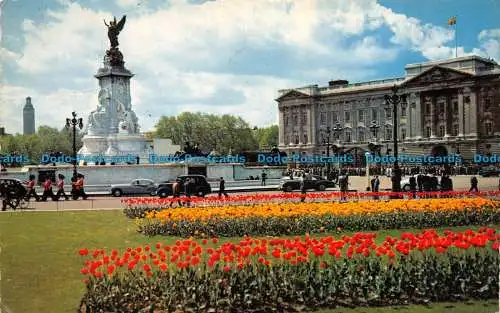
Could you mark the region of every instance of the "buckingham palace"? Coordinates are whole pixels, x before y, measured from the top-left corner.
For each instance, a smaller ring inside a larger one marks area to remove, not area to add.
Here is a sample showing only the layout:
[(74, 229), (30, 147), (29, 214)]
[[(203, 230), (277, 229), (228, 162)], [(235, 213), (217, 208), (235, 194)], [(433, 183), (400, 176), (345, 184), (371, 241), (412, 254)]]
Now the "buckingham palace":
[(324, 155), (330, 153), (340, 153), (351, 154), (357, 163), (363, 163), (365, 152), (374, 150), (381, 154), (393, 154), (393, 107), (385, 101), (387, 95), (392, 95), (392, 89), (396, 86), (399, 94), (405, 95), (405, 100), (398, 105), (398, 153), (412, 155), (434, 155), (443, 156), (457, 153), (466, 161), (472, 159), (474, 154), (500, 154), (500, 66), (493, 60), (475, 56), (466, 56), (445, 60), (405, 65), (405, 76), (396, 78), (353, 83), (343, 80), (330, 81), (327, 86), (322, 87), (315, 85), (278, 91), (279, 123), (279, 149), (289, 154)]

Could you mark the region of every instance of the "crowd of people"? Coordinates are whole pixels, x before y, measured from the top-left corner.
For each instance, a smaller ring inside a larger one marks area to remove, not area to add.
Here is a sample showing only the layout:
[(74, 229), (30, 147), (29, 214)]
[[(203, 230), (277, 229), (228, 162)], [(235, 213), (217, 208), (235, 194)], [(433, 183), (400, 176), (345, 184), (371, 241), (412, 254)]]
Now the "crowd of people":
[[(481, 166), (475, 165), (417, 165), (413, 166), (400, 166), (402, 177), (406, 176), (422, 174), (432, 175), (433, 174), (441, 176), (445, 173), (451, 176), (460, 175), (478, 175)], [(299, 164), (294, 168), (285, 170), (284, 175), (288, 176), (289, 171), (307, 171), (314, 175), (328, 177), (339, 173), (339, 167), (335, 164), (330, 166), (330, 174), (327, 173), (327, 166), (323, 164), (319, 165), (315, 164)], [(390, 165), (377, 165), (369, 166), (369, 175), (371, 176), (375, 175), (392, 177), (393, 165)], [(340, 172), (344, 171), (350, 176), (366, 176), (366, 167), (357, 167), (345, 165), (341, 165)]]

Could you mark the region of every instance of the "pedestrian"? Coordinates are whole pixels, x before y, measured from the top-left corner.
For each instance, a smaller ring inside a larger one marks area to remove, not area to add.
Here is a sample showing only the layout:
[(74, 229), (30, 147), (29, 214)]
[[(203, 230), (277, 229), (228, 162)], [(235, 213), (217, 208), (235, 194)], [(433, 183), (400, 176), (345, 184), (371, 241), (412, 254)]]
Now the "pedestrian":
[(263, 170), (261, 177), (261, 186), (266, 186), (266, 181), (267, 175)]
[(177, 202), (179, 206), (182, 206), (182, 203), (180, 199), (180, 187), (181, 189), (180, 181), (181, 180), (177, 179), (176, 180), (172, 186), (172, 199), (169, 205), (171, 208), (173, 203), (177, 198)]
[(69, 199), (68, 195), (65, 194), (64, 187), (64, 175), (60, 174), (58, 176), (57, 188), (58, 188), (55, 198), (55, 199), (57, 202), (62, 195), (64, 197), (67, 202)]
[(219, 188), (218, 196), (220, 199), (223, 194), (226, 197), (228, 197), (228, 195), (225, 191), (225, 181), (223, 177), (220, 177)]
[(424, 183), (424, 175), (420, 173), (419, 174), (417, 177), (417, 181), (418, 189), (419, 192), (423, 192), (425, 190), (423, 189)]
[(417, 185), (417, 181), (415, 177), (416, 176), (411, 176), (409, 180), (410, 189), (413, 198), (416, 198)]
[(348, 189), (348, 184), (349, 186), (348, 179), (348, 174), (346, 173), (339, 178), (339, 182), (341, 194), (341, 199), (342, 201), (346, 201), (346, 196)]
[(186, 201), (186, 205), (189, 207), (190, 206), (191, 188), (191, 179), (187, 177), (184, 183), (184, 192), (187, 199)]
[(379, 191), (380, 182), (379, 177), (377, 174), (371, 181), (371, 189), (373, 194), (374, 192), (374, 199), (377, 200), (379, 199), (378, 193)]
[(431, 186), (433, 194), (433, 197), (435, 197), (437, 196), (436, 192), (438, 191), (439, 182), (437, 177), (436, 174), (433, 174), (432, 178), (431, 176)]
[(47, 201), (47, 198), (50, 197), (54, 200), (55, 198), (54, 194), (52, 190), (52, 180), (48, 177), (47, 177), (44, 183), (43, 188), (44, 186), (44, 191), (42, 195), (42, 201)]
[(304, 174), (300, 176), (300, 182), (301, 198), (301, 202), (305, 202), (306, 196), (306, 185), (305, 181), (306, 179), (305, 174)]
[(479, 192), (478, 187), (478, 181), (476, 177), (474, 175), (471, 179), (471, 186), (469, 192)]
[(24, 183), (28, 186), (27, 187), (26, 201), (29, 201), (32, 195), (34, 197), (36, 201), (40, 201), (40, 199), (35, 190), (35, 175), (30, 175), (29, 178), (30, 179), (26, 182)]

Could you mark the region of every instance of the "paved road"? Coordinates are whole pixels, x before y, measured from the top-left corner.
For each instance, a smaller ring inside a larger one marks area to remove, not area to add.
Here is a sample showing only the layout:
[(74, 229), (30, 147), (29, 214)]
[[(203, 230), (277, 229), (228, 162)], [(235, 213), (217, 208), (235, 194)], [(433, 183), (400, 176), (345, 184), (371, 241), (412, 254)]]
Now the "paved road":
[[(101, 197), (90, 197), (86, 200), (68, 201), (60, 201), (54, 202), (50, 201), (44, 202), (40, 202), (30, 201), (30, 208), (24, 211), (60, 211), (77, 210), (122, 209), (121, 198), (109, 197)], [(479, 177), (479, 191), (487, 191), (498, 190), (498, 182), (499, 178), (487, 178)], [(470, 186), (470, 177), (464, 176), (453, 176), (454, 191), (467, 191)], [(366, 177), (350, 177), (350, 190), (357, 190), (361, 192), (366, 190), (367, 182)], [(385, 177), (381, 177), (381, 191), (391, 187), (390, 178)], [(245, 194), (260, 194), (264, 193), (269, 194), (273, 194), (280, 193), (280, 191), (261, 191), (259, 192), (242, 192), (232, 193), (232, 195)], [(336, 188), (329, 191), (337, 190)]]

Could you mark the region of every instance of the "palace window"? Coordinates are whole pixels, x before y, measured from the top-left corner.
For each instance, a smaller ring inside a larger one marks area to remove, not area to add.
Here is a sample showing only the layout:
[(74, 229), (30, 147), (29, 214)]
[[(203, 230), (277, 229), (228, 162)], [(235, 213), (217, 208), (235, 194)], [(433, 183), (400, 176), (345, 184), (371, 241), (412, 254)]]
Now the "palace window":
[(343, 122), (347, 123), (350, 123), (350, 112), (348, 111), (347, 110), (344, 114), (344, 119), (345, 121)]
[(453, 104), (453, 112), (454, 114), (458, 114), (459, 112), (458, 102), (456, 101), (454, 101)]
[(338, 117), (337, 112), (332, 112), (332, 119), (334, 124), (338, 121)]
[(363, 129), (359, 129), (358, 137), (358, 141), (360, 142), (364, 142), (365, 140), (365, 133)]
[(484, 101), (484, 110), (487, 111), (490, 109), (491, 103), (490, 99), (488, 98), (487, 97)]
[(293, 121), (294, 125), (298, 125), (298, 116), (299, 115), (295, 114), (293, 116)]
[(385, 110), (386, 116), (386, 118), (387, 120), (392, 119), (392, 108), (388, 108)]
[(444, 125), (440, 125), (439, 128), (439, 132), (438, 136), (440, 137), (444, 137), (445, 133), (445, 127)]
[(427, 126), (429, 127), (426, 127), (426, 129), (425, 133), (427, 138), (430, 138), (432, 134), (431, 127)]
[(350, 130), (346, 130), (345, 135), (345, 142), (351, 142), (352, 138), (351, 137), (351, 132)]
[(285, 121), (284, 122), (285, 126), (288, 126), (289, 122), (289, 120), (288, 116), (285, 116)]
[(301, 123), (304, 125), (307, 124), (307, 114), (308, 113), (304, 112), (302, 114), (302, 119)]
[(327, 113), (324, 112), (320, 113), (320, 121), (321, 125), (325, 125), (326, 123), (326, 114)]
[(401, 139), (404, 140), (406, 139), (406, 128), (402, 128), (401, 131)]
[(304, 133), (303, 136), (303, 143), (308, 143), (308, 137), (306, 133)]
[(360, 122), (364, 122), (364, 110), (358, 110), (358, 121)]
[(491, 121), (486, 121), (485, 123), (485, 127), (486, 135), (489, 136), (493, 134), (493, 130), (492, 123)]
[(405, 105), (404, 104), (401, 108), (401, 115), (402, 117), (406, 117), (407, 115), (407, 106)]
[(299, 144), (299, 136), (297, 133), (295, 136), (295, 144)]
[(453, 124), (453, 136), (458, 136), (459, 129), (459, 125), (457, 124)]
[(445, 111), (445, 102), (444, 104), (443, 102), (439, 104), (439, 113), (444, 113)]
[(390, 126), (385, 128), (385, 140), (392, 140), (393, 138), (392, 132), (392, 128)]
[(373, 120), (377, 121), (378, 119), (378, 113), (377, 109), (372, 109), (372, 120)]
[(431, 115), (431, 103), (427, 102), (425, 106), (426, 115)]

